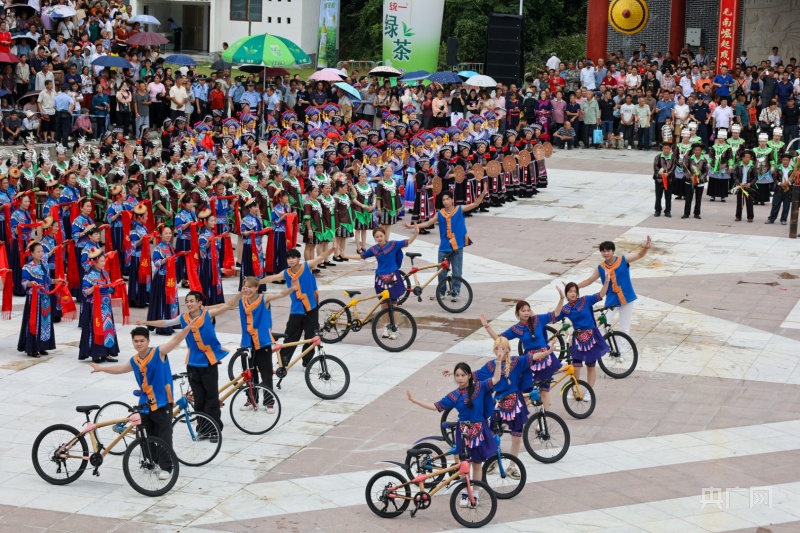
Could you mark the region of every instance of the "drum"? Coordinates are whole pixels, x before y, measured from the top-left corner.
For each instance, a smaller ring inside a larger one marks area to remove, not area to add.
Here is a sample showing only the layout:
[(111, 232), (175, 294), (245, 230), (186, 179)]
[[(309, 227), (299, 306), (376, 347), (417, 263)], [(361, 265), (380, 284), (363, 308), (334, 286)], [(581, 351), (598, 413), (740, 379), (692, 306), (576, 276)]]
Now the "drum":
[(471, 168), (470, 170), (475, 178), (479, 180), (483, 178), (485, 174), (485, 170), (483, 166), (479, 164), (474, 164)]
[(136, 144), (132, 142), (129, 142), (124, 145), (123, 152), (127, 160), (129, 160), (129, 161), (133, 159), (136, 147)]
[(533, 147), (533, 157), (538, 161), (542, 161), (545, 157), (545, 151), (543, 145), (539, 144), (538, 144)]
[(517, 158), (513, 155), (508, 155), (503, 158), (502, 163), (502, 167), (505, 172), (513, 172), (517, 167)]
[(546, 142), (542, 144), (544, 151), (544, 157), (547, 158), (551, 157), (553, 153), (553, 147), (551, 143), (550, 142)]

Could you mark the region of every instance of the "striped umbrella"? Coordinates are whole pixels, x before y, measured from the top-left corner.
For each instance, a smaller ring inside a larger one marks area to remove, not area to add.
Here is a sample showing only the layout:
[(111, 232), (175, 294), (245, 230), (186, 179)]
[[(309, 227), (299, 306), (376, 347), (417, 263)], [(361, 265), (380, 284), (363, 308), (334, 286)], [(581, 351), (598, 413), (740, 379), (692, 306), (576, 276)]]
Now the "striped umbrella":
[(222, 60), (245, 65), (262, 65), (268, 67), (283, 67), (293, 65), (310, 65), (311, 61), (308, 55), (298, 46), (293, 42), (285, 38), (268, 34), (257, 35), (244, 37), (233, 43), (222, 55)]

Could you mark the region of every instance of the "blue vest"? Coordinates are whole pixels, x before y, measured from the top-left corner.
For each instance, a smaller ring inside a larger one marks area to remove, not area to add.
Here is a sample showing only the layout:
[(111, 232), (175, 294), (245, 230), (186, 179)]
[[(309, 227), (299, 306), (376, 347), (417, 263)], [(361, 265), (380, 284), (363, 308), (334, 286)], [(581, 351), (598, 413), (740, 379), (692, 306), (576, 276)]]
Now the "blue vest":
[[(630, 267), (626, 260), (625, 256), (619, 256), (609, 268), (611, 276), (611, 282), (605, 298), (605, 306), (613, 306), (624, 305), (637, 299), (630, 277)], [(602, 264), (597, 266), (601, 282), (605, 283), (606, 270)]]
[(443, 208), (437, 214), (440, 237), (440, 241), (439, 252), (445, 252), (455, 251), (471, 244), (467, 231), (465, 219), (460, 205), (451, 215), (447, 215)]
[(138, 384), (143, 393), (140, 397), (139, 405), (150, 404), (141, 411), (146, 413), (173, 403), (172, 388), (172, 374), (169, 359), (162, 360), (160, 356), (160, 348), (150, 348), (146, 356), (142, 358), (137, 354), (129, 360)]
[(272, 326), (271, 308), (264, 303), (262, 295), (257, 295), (254, 303), (245, 304), (245, 297), (240, 299), (239, 305), (242, 334), (241, 346), (246, 347), (253, 346), (255, 350), (272, 345), (270, 333)]
[(293, 274), (290, 268), (284, 269), (284, 275), (287, 285), (291, 287), (293, 283), (294, 279), (298, 279), (300, 289), (290, 293), (291, 301), (291, 307), (290, 314), (298, 314), (303, 315), (316, 308), (318, 303), (317, 290), (317, 282), (307, 262), (304, 262), (297, 274)]
[[(196, 367), (206, 367), (215, 365), (229, 353), (223, 349), (216, 335), (215, 329), (209, 316), (208, 311), (204, 310), (200, 324), (197, 332), (192, 331), (187, 335), (186, 340), (189, 350), (186, 365)], [(180, 317), (182, 327), (186, 327), (192, 320), (188, 313), (183, 313)]]

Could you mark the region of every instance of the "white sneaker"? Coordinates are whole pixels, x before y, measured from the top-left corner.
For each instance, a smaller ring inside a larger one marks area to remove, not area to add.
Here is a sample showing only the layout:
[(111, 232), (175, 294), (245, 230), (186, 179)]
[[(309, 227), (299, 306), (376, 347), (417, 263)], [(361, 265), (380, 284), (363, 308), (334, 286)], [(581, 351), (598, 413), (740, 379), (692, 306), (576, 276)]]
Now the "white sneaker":
[[(590, 401), (591, 399), (591, 395), (588, 391), (584, 391), (582, 394), (582, 398), (578, 401)], [(574, 395), (573, 392), (573, 388), (570, 388), (568, 395), (568, 399), (573, 400), (577, 400)]]
[(390, 338), (391, 333), (388, 325), (387, 324), (384, 328), (382, 335), (382, 338)]
[(457, 294), (455, 295), (453, 295), (450, 300), (452, 302), (450, 303), (455, 303), (459, 302), (459, 295)]
[(249, 401), (248, 401), (238, 410), (243, 411), (251, 411), (256, 410), (258, 409), (258, 405), (254, 405)]
[(469, 507), (470, 503), (466, 491), (462, 491), (460, 500), (459, 505), (461, 508), (465, 508)]
[(627, 149), (630, 150), (632, 149), (631, 145), (629, 145), (628, 144)]
[(267, 405), (266, 408), (267, 414), (271, 414), (270, 415), (275, 413), (274, 405)]
[(158, 479), (161, 481), (167, 481), (171, 479), (172, 475), (172, 473), (165, 470), (161, 470), (158, 474)]
[(389, 339), (392, 340), (396, 340), (398, 336), (397, 332), (390, 332), (388, 336)]
[[(475, 503), (473, 507), (477, 507), (479, 503), (479, 493), (477, 489), (473, 489), (473, 493), (474, 501)], [(469, 499), (467, 499), (468, 503), (469, 505)]]

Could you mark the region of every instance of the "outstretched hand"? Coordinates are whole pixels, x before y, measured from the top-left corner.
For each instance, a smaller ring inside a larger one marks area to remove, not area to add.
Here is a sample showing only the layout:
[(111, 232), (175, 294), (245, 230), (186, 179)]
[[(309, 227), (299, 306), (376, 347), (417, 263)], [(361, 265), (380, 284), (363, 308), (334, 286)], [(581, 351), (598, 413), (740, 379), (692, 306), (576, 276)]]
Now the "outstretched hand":
[(480, 319), (483, 327), (489, 326), (488, 325), (488, 321), (486, 317), (485, 313), (482, 313)]
[(648, 234), (647, 238), (646, 243), (644, 247), (645, 250), (649, 250), (651, 248), (652, 242), (651, 238)]

